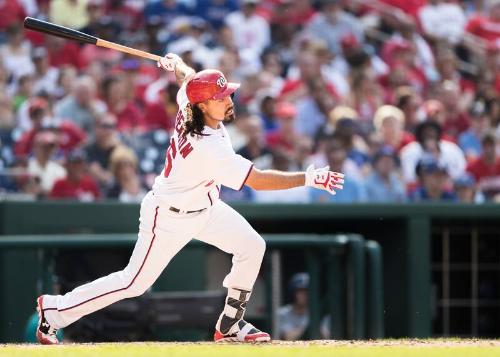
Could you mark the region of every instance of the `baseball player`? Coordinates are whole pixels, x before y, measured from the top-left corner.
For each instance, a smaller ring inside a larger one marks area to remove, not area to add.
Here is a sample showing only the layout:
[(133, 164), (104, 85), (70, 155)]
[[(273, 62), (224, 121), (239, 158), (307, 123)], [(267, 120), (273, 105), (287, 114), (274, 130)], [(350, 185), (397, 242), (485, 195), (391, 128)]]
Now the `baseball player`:
[(228, 83), (222, 72), (210, 69), (196, 73), (175, 54), (168, 54), (157, 63), (166, 70), (174, 72), (180, 87), (177, 97), (179, 107), (174, 130), (166, 156), (165, 167), (141, 203), (138, 239), (128, 264), (124, 269), (81, 286), (63, 295), (43, 295), (37, 298), (38, 319), (37, 340), (43, 344), (57, 344), (56, 331), (93, 312), (120, 300), (141, 295), (153, 284), (173, 257), (194, 237), (233, 255), (231, 272), (224, 278), (223, 285), (228, 290), (225, 305), (215, 326), (214, 341), (262, 342), (271, 340), (269, 334), (261, 331), (243, 319), (252, 288), (257, 277), (265, 250), (265, 242), (243, 217), (219, 199), (221, 185), (240, 190), (245, 185), (257, 190), (269, 190), (286, 189), (305, 185), (328, 191), (334, 195), (336, 189), (342, 189), (343, 174), (329, 171), (328, 167), (316, 169), (312, 166), (305, 172), (285, 172), (255, 169), (250, 161), (235, 154), (223, 123), (235, 120), (234, 108), (231, 96), (240, 86), (236, 83)]

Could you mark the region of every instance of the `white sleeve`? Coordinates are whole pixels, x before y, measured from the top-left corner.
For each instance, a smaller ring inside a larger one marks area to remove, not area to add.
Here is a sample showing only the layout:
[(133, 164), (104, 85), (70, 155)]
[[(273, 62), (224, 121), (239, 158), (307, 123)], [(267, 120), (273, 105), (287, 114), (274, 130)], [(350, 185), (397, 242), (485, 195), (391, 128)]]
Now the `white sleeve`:
[(209, 156), (205, 156), (205, 166), (211, 178), (215, 179), (215, 182), (236, 190), (241, 190), (249, 175), (253, 164), (252, 162), (235, 153), (233, 149), (217, 139), (210, 142), (213, 143), (215, 147), (211, 147), (205, 151)]
[(181, 86), (177, 94), (176, 100), (179, 107), (180, 108), (184, 108), (189, 102), (187, 95), (186, 88), (187, 81), (184, 81)]

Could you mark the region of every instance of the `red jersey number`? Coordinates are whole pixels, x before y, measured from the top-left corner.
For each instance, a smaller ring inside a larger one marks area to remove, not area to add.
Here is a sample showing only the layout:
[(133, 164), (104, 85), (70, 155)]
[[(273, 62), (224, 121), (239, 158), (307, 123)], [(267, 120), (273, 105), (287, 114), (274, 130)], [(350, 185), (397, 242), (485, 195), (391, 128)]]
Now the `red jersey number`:
[(176, 148), (174, 138), (172, 138), (170, 144), (169, 148), (167, 149), (166, 156), (166, 161), (164, 173), (164, 177), (168, 177), (172, 169), (173, 160), (176, 156), (177, 149)]

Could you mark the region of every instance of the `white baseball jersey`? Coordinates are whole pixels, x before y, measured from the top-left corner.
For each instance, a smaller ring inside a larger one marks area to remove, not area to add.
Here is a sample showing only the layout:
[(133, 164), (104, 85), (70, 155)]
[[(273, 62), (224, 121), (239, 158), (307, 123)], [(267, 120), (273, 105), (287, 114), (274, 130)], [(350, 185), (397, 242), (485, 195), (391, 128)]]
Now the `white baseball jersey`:
[(235, 153), (232, 147), (228, 133), (223, 124), (219, 123), (219, 129), (213, 129), (205, 125), (203, 132), (204, 136), (196, 136), (187, 135), (183, 138), (183, 122), (186, 117), (186, 107), (189, 102), (186, 93), (186, 82), (184, 82), (177, 95), (177, 101), (179, 108), (175, 124), (175, 130), (170, 142), (170, 146), (167, 151), (165, 167), (155, 180), (152, 191), (157, 196), (166, 203), (181, 210), (188, 211), (206, 208), (214, 204), (219, 198), (220, 189), (222, 185), (238, 190), (242, 188), (252, 168), (252, 162)]

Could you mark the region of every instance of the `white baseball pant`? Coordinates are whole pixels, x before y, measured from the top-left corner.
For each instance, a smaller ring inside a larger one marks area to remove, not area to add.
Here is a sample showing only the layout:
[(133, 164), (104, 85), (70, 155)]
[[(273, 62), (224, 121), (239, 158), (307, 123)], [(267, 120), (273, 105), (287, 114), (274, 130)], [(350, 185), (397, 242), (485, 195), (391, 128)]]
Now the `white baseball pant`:
[(170, 211), (168, 205), (149, 192), (143, 200), (141, 206), (138, 239), (128, 264), (124, 269), (78, 287), (64, 295), (44, 295), (43, 307), (47, 321), (55, 328), (63, 328), (84, 316), (120, 300), (141, 295), (155, 282), (172, 258), (193, 238), (205, 242), (233, 255), (231, 270), (222, 283), (224, 287), (251, 291), (259, 271), (265, 249), (265, 242), (242, 216), (219, 199), (214, 205), (199, 213), (181, 214)]

